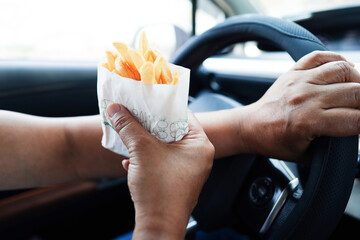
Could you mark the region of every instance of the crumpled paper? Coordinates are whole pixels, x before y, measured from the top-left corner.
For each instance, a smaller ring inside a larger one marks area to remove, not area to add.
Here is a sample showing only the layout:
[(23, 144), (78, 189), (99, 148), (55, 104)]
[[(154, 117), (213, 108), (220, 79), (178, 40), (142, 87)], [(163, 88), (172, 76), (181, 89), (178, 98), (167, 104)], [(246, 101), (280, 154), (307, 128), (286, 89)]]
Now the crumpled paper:
[(158, 139), (164, 142), (171, 142), (180, 140), (187, 134), (188, 130), (187, 108), (189, 89), (190, 70), (176, 65), (170, 64), (170, 68), (173, 74), (176, 68), (179, 72), (179, 80), (176, 85), (162, 84), (151, 84), (122, 77), (115, 73), (110, 72), (99, 64), (98, 67), (98, 81), (97, 86), (99, 109), (102, 120), (102, 126), (103, 134), (101, 142), (102, 146), (118, 154), (129, 157), (128, 151), (118, 134), (112, 126), (105, 109), (112, 103), (118, 103), (124, 105), (141, 125), (149, 132)]

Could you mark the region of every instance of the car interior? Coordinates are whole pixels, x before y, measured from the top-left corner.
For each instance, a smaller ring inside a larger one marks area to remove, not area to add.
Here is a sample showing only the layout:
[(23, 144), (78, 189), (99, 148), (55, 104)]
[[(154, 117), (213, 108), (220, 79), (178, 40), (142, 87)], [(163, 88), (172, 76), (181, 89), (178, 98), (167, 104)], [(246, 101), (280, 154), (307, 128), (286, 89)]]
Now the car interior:
[[(197, 205), (188, 224), (186, 239), (195, 239), (199, 232), (214, 232), (228, 228), (235, 230), (246, 239), (344, 239), (358, 239), (357, 229), (360, 225), (360, 193), (358, 155), (358, 135), (341, 138), (319, 137), (311, 147), (311, 164), (299, 164), (257, 155), (243, 154), (215, 160), (211, 174), (202, 191)], [(356, 64), (360, 65), (360, 4), (310, 11), (305, 14), (274, 17), (254, 11), (250, 1), (200, 1), (188, 1), (192, 8), (192, 30), (188, 33), (180, 29), (175, 30), (176, 50), (171, 56), (172, 63), (191, 69), (191, 78), (188, 107), (194, 112), (214, 111), (247, 105), (258, 100), (279, 76), (292, 66), (295, 61), (314, 50), (329, 50), (341, 53)], [(125, 178), (109, 179), (88, 179), (41, 188), (0, 191), (0, 239), (113, 239), (134, 229), (134, 209)], [(64, 117), (94, 115), (99, 113), (97, 94), (97, 61), (57, 61), (18, 59), (0, 59), (0, 109), (47, 117)], [(198, 9), (204, 6), (204, 2), (209, 2), (222, 10), (226, 19), (199, 34), (196, 30)]]

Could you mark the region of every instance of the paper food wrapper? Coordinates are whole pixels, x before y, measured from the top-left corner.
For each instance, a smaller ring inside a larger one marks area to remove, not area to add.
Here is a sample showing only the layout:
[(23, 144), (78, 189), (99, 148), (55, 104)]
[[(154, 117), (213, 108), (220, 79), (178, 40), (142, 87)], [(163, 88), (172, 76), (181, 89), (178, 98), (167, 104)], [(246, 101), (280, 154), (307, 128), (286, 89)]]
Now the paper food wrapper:
[(180, 140), (187, 134), (188, 130), (187, 109), (189, 88), (190, 70), (176, 65), (170, 64), (170, 68), (173, 74), (176, 68), (179, 72), (179, 80), (176, 85), (162, 84), (151, 84), (122, 77), (115, 73), (113, 73), (99, 64), (98, 69), (98, 81), (97, 86), (100, 115), (102, 119), (102, 126), (103, 134), (101, 142), (102, 146), (116, 153), (129, 157), (129, 153), (118, 134), (112, 126), (106, 111), (107, 106), (113, 103), (118, 103), (124, 105), (145, 129), (158, 139), (164, 142), (171, 142)]

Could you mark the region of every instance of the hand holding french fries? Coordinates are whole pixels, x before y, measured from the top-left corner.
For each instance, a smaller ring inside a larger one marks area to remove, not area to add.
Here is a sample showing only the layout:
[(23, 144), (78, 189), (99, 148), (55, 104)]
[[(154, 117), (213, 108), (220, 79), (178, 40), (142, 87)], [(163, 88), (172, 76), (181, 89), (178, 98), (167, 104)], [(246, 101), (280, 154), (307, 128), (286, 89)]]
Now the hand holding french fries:
[(129, 78), (147, 83), (158, 84), (170, 84), (174, 85), (179, 81), (178, 70), (175, 70), (173, 74), (170, 69), (169, 64), (160, 53), (158, 50), (150, 47), (145, 32), (143, 32), (140, 37), (138, 50), (129, 48), (126, 44), (118, 42), (114, 42), (113, 45), (117, 51), (117, 52), (106, 51), (107, 62), (101, 65), (106, 68), (111, 72), (113, 72), (123, 77)]
[(106, 51), (106, 58), (98, 66), (98, 78), (97, 87), (99, 107), (99, 112), (102, 117), (102, 126), (103, 134), (101, 142), (105, 148), (129, 158), (129, 152), (112, 125), (106, 112), (106, 108), (112, 103), (116, 103), (124, 105), (141, 125), (156, 138), (163, 142), (172, 142), (181, 140), (189, 131), (187, 118), (188, 110), (187, 111), (190, 77), (190, 69), (180, 66), (168, 63), (160, 52), (155, 48), (150, 47), (145, 33), (141, 33), (139, 44), (135, 49), (129, 48), (126, 44), (118, 42), (113, 42), (114, 51)]

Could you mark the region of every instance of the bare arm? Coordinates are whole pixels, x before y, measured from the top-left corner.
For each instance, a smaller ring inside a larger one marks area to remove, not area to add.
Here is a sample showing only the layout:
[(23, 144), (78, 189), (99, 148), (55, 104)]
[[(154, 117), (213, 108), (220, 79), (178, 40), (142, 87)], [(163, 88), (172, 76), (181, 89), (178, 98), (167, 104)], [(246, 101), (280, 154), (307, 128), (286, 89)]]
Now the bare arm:
[(100, 141), (101, 137), (101, 128), (98, 116), (71, 118), (48, 118), (38, 117), (6, 111), (0, 111), (0, 189), (10, 189), (43, 186), (59, 183), (82, 178), (110, 177), (125, 176), (125, 172), (121, 166), (121, 160), (119, 156), (101, 147)]
[[(124, 157), (111, 152), (101, 146), (101, 139), (102, 133), (100, 116), (71, 117), (67, 118), (45, 118), (7, 111), (0, 111), (0, 189), (11, 189), (44, 186), (79, 179), (126, 176), (126, 171), (122, 168), (121, 161)], [(238, 128), (238, 119), (232, 114), (243, 115), (235, 111), (226, 110), (220, 113), (216, 112), (202, 113), (196, 115), (203, 126), (208, 136), (216, 147), (216, 157), (222, 157), (237, 153), (241, 150), (237, 141), (232, 140), (242, 136)]]

